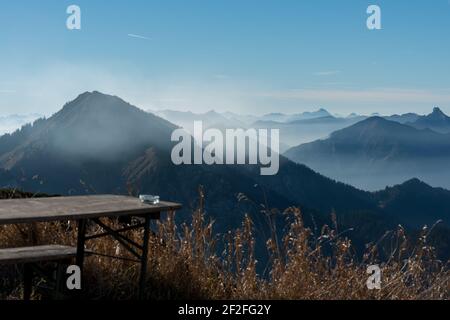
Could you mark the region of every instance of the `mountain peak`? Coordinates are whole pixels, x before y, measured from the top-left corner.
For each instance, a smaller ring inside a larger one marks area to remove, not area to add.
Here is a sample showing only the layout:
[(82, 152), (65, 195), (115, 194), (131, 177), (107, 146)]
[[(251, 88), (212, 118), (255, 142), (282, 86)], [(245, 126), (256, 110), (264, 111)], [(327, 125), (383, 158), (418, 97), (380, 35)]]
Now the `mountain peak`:
[(332, 115), (328, 112), (329, 111), (323, 108), (320, 108), (316, 111), (310, 112), (305, 112), (305, 114), (309, 114), (321, 116), (325, 116)]
[(375, 116), (368, 118), (346, 128), (334, 132), (330, 135), (330, 139), (337, 141), (353, 141), (353, 142), (358, 141), (363, 145), (369, 143), (374, 145), (381, 144), (385, 144), (385, 141), (390, 141), (390, 145), (395, 141), (399, 142), (408, 137), (416, 137), (420, 138), (425, 133), (420, 130), (417, 130), (416, 128), (393, 121), (388, 120), (382, 117)]
[(7, 164), (12, 166), (21, 161), (26, 157), (33, 157), (33, 154), (55, 154), (61, 159), (78, 159), (75, 161), (96, 161), (119, 162), (128, 157), (132, 157), (150, 147), (166, 151), (171, 149), (171, 134), (176, 127), (165, 120), (131, 105), (118, 97), (94, 91), (81, 94), (74, 100), (68, 103), (58, 112), (33, 129), (32, 135), (21, 147), (23, 152), (14, 154), (14, 161)]
[(412, 123), (413, 126), (420, 129), (429, 129), (441, 133), (450, 133), (450, 118), (438, 107), (433, 108), (433, 112), (427, 115), (419, 117), (416, 121)]
[(421, 180), (417, 178), (413, 178), (407, 181), (402, 184), (403, 186), (414, 187), (430, 187), (430, 186)]
[(205, 115), (212, 116), (220, 116), (220, 114), (213, 109), (205, 113)]
[(429, 185), (421, 180), (417, 178), (413, 178), (401, 183), (391, 186), (389, 186), (385, 188), (384, 192), (389, 192), (393, 190), (397, 191), (397, 196), (399, 192), (415, 192), (418, 194), (425, 191), (426, 190), (431, 190), (434, 188)]
[(431, 117), (436, 118), (443, 119), (447, 118), (447, 115), (438, 107), (434, 107), (433, 111), (430, 115)]
[(84, 99), (90, 97), (106, 97), (110, 95), (108, 95), (95, 90), (91, 92), (89, 91), (87, 91), (78, 95), (78, 97), (73, 101)]
[(397, 123), (395, 123), (384, 118), (379, 116), (372, 116), (362, 121), (355, 124), (354, 127), (367, 125), (368, 124), (390, 124), (397, 125)]
[(122, 99), (116, 96), (105, 94), (98, 91), (94, 91), (90, 92), (88, 91), (79, 95), (73, 100), (69, 102), (64, 105), (63, 109), (58, 112), (59, 116), (71, 114), (90, 113), (94, 113), (98, 115), (101, 113), (106, 113), (118, 111), (123, 112), (128, 109), (136, 111), (138, 108), (134, 107), (130, 104)]

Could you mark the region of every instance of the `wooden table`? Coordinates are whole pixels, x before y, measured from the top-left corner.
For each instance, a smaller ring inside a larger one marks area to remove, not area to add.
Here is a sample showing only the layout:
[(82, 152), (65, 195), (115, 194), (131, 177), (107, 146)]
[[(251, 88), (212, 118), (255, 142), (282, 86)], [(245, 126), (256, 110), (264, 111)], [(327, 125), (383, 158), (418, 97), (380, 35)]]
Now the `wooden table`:
[[(78, 222), (77, 247), (76, 263), (82, 270), (84, 262), (86, 241), (108, 236), (112, 237), (131, 253), (141, 265), (139, 285), (139, 297), (143, 299), (146, 277), (149, 245), (150, 225), (151, 220), (159, 219), (161, 212), (175, 211), (181, 208), (180, 204), (168, 202), (164, 202), (154, 205), (142, 203), (139, 199), (125, 196), (109, 195), (98, 195), (94, 196), (85, 196), (15, 199), (0, 200), (0, 225), (19, 224), (70, 220)], [(116, 230), (111, 228), (102, 222), (100, 218), (112, 218), (114, 217), (140, 217), (144, 221)], [(124, 232), (141, 228), (144, 230), (143, 243), (139, 244), (123, 235)], [(102, 228), (104, 232), (87, 236), (87, 221), (91, 221)]]

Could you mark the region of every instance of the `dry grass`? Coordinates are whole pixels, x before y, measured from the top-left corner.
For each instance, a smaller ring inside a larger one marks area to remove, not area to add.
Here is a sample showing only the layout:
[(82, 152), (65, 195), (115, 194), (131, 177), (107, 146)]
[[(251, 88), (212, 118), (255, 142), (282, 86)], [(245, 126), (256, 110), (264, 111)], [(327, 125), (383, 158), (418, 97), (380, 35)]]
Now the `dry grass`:
[[(164, 221), (156, 222), (156, 233), (152, 235), (149, 262), (148, 299), (341, 299), (449, 299), (449, 267), (435, 258), (433, 248), (427, 245), (426, 240), (430, 230), (424, 230), (413, 251), (404, 230), (400, 227), (395, 233), (397, 243), (389, 259), (381, 264), (377, 259), (377, 246), (369, 245), (362, 261), (358, 261), (353, 253), (351, 241), (345, 238), (340, 238), (335, 227), (323, 227), (319, 236), (303, 225), (301, 212), (293, 207), (284, 213), (292, 222), (281, 243), (277, 246), (274, 239), (269, 239), (266, 244), (271, 256), (269, 275), (263, 278), (257, 275), (254, 253), (255, 245), (252, 222), (248, 217), (244, 220), (240, 229), (231, 231), (221, 238), (213, 234), (213, 223), (205, 220), (201, 202), (199, 208), (194, 212), (191, 224), (177, 227), (171, 214)], [(138, 267), (130, 261), (116, 260), (101, 256), (93, 256), (86, 259), (85, 299), (131, 299), (136, 297), (138, 273)], [(2, 247), (10, 247), (44, 243), (75, 244), (76, 227), (70, 223), (48, 223), (31, 226), (9, 226), (0, 228), (0, 242)], [(20, 297), (21, 289), (18, 275), (21, 270), (3, 267), (0, 285), (0, 299), (16, 299)], [(108, 255), (127, 255), (115, 240), (106, 237), (88, 244), (94, 251)], [(367, 265), (380, 264), (382, 272), (382, 290), (367, 290)], [(218, 241), (225, 241), (225, 251), (217, 256)], [(134, 230), (127, 235), (136, 239), (141, 239), (142, 234)], [(35, 292), (35, 299), (44, 298)], [(110, 221), (112, 225), (118, 224)]]

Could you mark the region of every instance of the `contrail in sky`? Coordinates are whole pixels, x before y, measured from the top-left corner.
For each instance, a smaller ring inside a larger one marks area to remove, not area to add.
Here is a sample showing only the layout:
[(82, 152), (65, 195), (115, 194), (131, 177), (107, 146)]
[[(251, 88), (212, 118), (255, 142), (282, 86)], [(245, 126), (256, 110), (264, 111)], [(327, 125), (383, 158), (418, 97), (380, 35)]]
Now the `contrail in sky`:
[(134, 34), (128, 34), (129, 37), (141, 39), (147, 40), (151, 40), (151, 38), (145, 36)]

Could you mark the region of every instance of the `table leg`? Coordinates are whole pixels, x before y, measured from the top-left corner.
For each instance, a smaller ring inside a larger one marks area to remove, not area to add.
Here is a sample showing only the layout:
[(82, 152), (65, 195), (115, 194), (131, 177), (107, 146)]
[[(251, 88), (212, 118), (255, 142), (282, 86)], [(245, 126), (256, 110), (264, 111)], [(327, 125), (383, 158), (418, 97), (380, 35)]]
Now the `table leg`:
[(145, 218), (144, 232), (143, 247), (141, 259), (140, 281), (139, 282), (139, 299), (143, 299), (144, 298), (146, 279), (147, 270), (148, 266), (148, 258), (149, 244), (150, 226), (150, 222), (151, 220), (149, 215), (146, 215)]
[(81, 273), (83, 270), (84, 259), (85, 251), (85, 244), (86, 238), (85, 240), (86, 234), (86, 221), (87, 220), (83, 219), (78, 221), (78, 228), (77, 245), (77, 249), (76, 264), (80, 267)]
[(24, 301), (28, 301), (31, 299), (32, 289), (33, 272), (32, 267), (30, 264), (25, 264), (24, 267), (24, 290), (23, 297)]
[(66, 271), (68, 266), (72, 264), (72, 260), (68, 259), (70, 260), (62, 260), (57, 262), (56, 276), (55, 293), (55, 299), (57, 300), (61, 300), (64, 298), (64, 294), (66, 285)]

